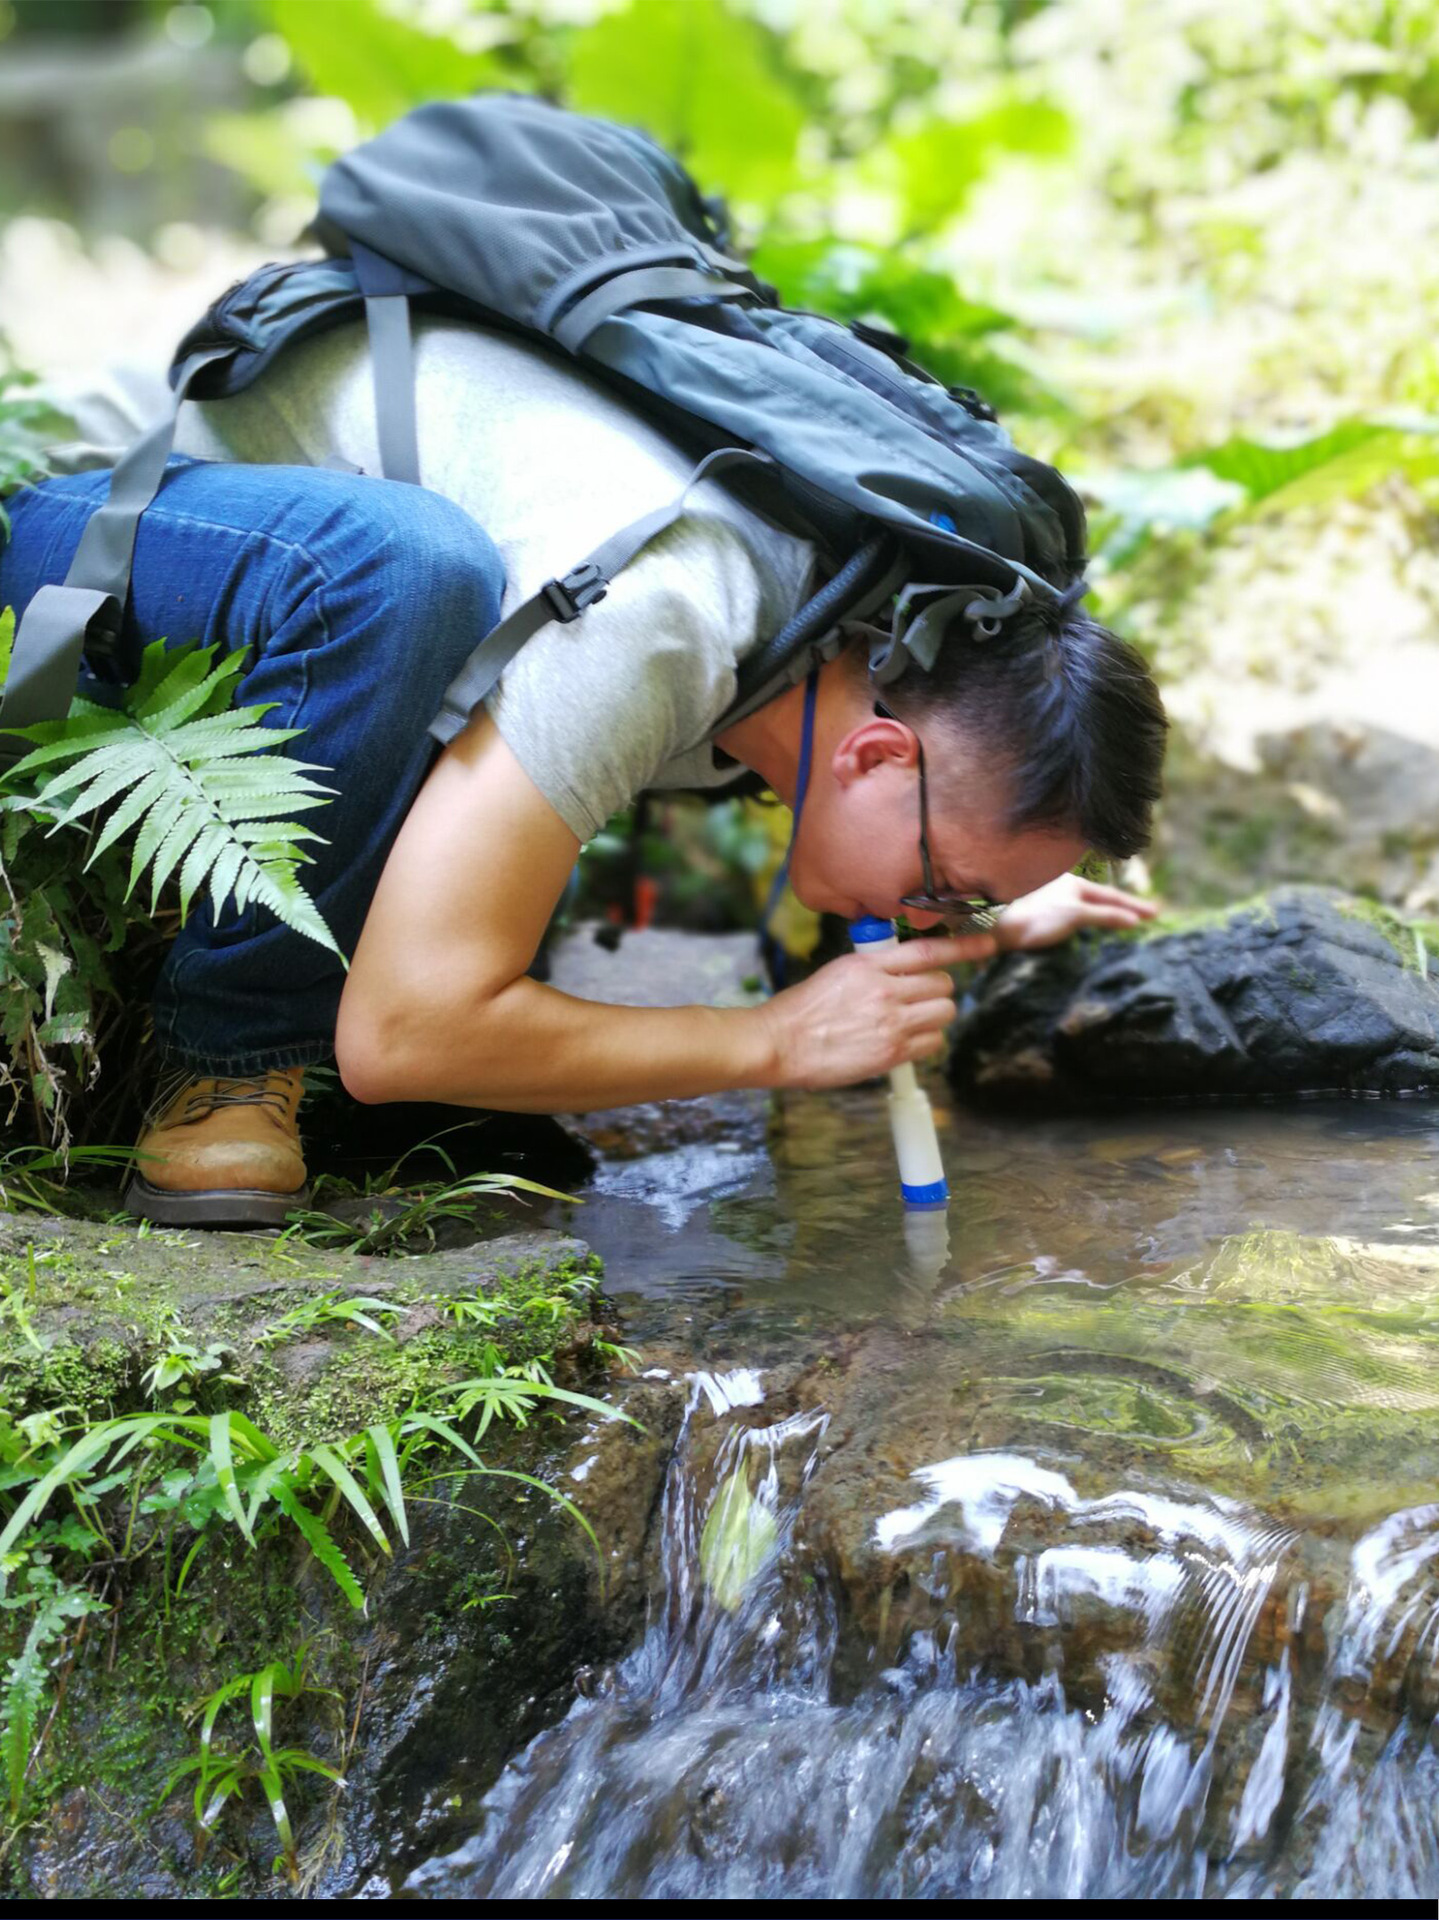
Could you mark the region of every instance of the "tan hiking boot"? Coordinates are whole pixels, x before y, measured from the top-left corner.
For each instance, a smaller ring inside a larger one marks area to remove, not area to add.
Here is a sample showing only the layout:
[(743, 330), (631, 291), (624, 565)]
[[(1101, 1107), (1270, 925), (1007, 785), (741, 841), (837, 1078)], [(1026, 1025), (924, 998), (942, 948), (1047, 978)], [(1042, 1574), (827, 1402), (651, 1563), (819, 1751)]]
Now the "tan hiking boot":
[(309, 1192), (297, 1118), (304, 1070), (294, 1068), (244, 1076), (212, 1076), (185, 1081), (161, 1104), (136, 1145), (137, 1168), (124, 1199), (129, 1212), (159, 1224), (207, 1226), (283, 1226), (288, 1210), (308, 1204)]

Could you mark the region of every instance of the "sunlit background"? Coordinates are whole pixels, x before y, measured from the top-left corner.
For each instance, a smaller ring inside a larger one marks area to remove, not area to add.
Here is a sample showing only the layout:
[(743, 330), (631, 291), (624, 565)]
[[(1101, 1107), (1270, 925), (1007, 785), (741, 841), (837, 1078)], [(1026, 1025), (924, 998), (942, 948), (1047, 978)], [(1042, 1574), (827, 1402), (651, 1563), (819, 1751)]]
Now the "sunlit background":
[[(1429, 0), (1018, 0), (512, 0), (219, 0), (211, 6), (136, 0), (0, 0), (0, 320), (12, 369), (38, 373), (63, 395), (118, 361), (159, 366), (207, 300), (255, 263), (303, 248), (319, 168), (414, 103), (487, 85), (531, 90), (640, 124), (681, 152), (705, 189), (727, 194), (743, 235), (788, 301), (895, 326), (937, 373), (985, 392), (1022, 446), (1053, 459), (1082, 485), (1090, 506), (1097, 609), (1155, 659), (1179, 724), (1166, 815), (1149, 876), (1175, 902), (1217, 902), (1283, 877), (1333, 881), (1427, 915), (1439, 905), (1439, 664), (1435, 506), (1439, 501), (1439, 4)], [(702, 830), (706, 848), (729, 875), (758, 860), (753, 834), (721, 808)]]

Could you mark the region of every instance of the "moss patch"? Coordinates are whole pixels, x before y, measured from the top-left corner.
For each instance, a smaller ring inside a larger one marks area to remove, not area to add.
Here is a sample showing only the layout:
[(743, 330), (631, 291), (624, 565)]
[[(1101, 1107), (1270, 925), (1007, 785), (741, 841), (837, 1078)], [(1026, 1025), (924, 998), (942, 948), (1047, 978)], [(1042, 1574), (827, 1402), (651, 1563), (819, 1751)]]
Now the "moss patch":
[(1439, 976), (1439, 921), (1406, 918), (1379, 902), (1359, 896), (1337, 896), (1334, 901), (1335, 908), (1347, 918), (1360, 922), (1376, 931), (1394, 950), (1407, 970), (1428, 976), (1433, 971)]

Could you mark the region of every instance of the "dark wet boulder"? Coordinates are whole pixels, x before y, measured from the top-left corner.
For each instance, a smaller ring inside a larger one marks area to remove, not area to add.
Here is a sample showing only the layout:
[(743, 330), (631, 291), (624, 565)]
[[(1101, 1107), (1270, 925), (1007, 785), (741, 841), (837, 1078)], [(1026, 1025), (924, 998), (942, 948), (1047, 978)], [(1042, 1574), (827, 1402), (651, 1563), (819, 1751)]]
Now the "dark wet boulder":
[(1327, 889), (1292, 886), (1218, 913), (1160, 924), (1142, 936), (1085, 936), (1048, 952), (1007, 956), (980, 975), (957, 1031), (949, 1069), (954, 1087), (966, 1099), (1083, 1105), (1135, 1098), (1246, 1100), (1323, 1093), (1439, 1094), (1439, 953), (1433, 940), (1374, 905)]

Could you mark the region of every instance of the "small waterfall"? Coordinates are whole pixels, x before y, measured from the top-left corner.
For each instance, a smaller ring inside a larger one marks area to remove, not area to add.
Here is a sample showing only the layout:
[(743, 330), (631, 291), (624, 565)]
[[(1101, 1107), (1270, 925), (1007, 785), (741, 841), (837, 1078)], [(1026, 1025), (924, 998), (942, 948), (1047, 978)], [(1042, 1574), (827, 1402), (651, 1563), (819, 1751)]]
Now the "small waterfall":
[[(659, 1594), (643, 1641), (599, 1688), (511, 1762), (485, 1801), (478, 1831), (457, 1851), (417, 1869), (405, 1892), (439, 1898), (1122, 1898), (1244, 1895), (1375, 1898), (1439, 1890), (1439, 1764), (1429, 1737), (1439, 1640), (1439, 1507), (1397, 1513), (1352, 1546), (1347, 1593), (1330, 1608), (1322, 1658), (1311, 1652), (1318, 1626), (1291, 1532), (1222, 1495), (1127, 1488), (1083, 1498), (1062, 1471), (1014, 1452), (960, 1455), (914, 1475), (915, 1499), (870, 1522), (873, 1548), (949, 1594), (940, 1563), (960, 1556), (991, 1571), (1024, 1644), (1062, 1650), (1040, 1673), (998, 1675), (974, 1662), (959, 1619), (907, 1634), (892, 1666), (855, 1659), (843, 1596), (796, 1533), (828, 1418), (811, 1410), (769, 1419), (757, 1374), (694, 1374), (663, 1500)], [(1100, 1621), (1099, 1690), (1081, 1694), (1065, 1640)]]

